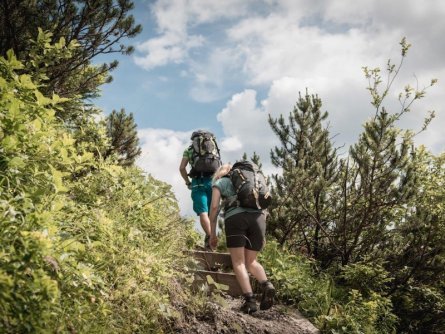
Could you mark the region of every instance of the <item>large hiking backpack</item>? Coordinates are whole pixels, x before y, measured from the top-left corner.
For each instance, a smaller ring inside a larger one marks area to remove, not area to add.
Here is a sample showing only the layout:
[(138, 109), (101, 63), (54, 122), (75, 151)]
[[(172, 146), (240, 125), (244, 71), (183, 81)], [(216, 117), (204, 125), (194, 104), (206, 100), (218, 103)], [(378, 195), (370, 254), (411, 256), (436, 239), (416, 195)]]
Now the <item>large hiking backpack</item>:
[[(237, 162), (233, 165), (231, 170), (228, 175), (230, 178), (237, 194), (236, 206), (259, 209), (264, 209), (268, 207), (272, 200), (266, 178), (257, 165), (249, 161), (240, 161), (242, 162)], [(228, 205), (233, 207), (233, 203)]]
[(189, 174), (191, 177), (206, 176), (210, 176), (221, 166), (221, 162), (219, 150), (214, 135), (209, 132), (200, 130), (193, 132), (191, 137), (192, 141), (191, 147), (193, 151), (191, 164), (192, 168)]

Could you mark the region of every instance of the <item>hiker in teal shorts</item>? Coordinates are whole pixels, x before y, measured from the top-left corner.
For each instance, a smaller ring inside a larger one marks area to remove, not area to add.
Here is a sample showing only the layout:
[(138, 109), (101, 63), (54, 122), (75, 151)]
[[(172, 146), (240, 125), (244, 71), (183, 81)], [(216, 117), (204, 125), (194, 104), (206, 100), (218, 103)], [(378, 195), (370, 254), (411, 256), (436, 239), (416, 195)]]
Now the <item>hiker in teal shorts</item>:
[[(210, 233), (210, 223), (208, 214), (211, 202), (212, 190), (212, 175), (221, 165), (219, 150), (214, 135), (207, 131), (199, 130), (194, 132), (191, 137), (192, 143), (189, 147), (184, 150), (183, 156), (179, 167), (180, 173), (185, 182), (187, 187), (191, 190), (191, 195), (193, 203), (193, 209), (199, 217), (201, 226), (205, 233), (204, 246), (206, 250), (212, 250), (209, 243)], [(192, 169), (187, 174), (187, 167), (189, 163)]]

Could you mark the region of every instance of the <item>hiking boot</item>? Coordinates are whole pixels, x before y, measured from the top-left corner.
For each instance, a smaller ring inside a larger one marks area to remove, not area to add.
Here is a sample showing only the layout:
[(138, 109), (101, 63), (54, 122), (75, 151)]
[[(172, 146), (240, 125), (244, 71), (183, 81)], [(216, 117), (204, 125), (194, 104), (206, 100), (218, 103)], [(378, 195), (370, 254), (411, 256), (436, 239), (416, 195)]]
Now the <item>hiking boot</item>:
[(206, 235), (205, 238), (204, 243), (204, 247), (205, 251), (213, 251), (211, 247), (210, 246), (210, 235)]
[(251, 314), (257, 311), (257, 306), (255, 298), (253, 295), (254, 294), (246, 294), (244, 297), (245, 300), (243, 305), (242, 305), (240, 309), (243, 313), (250, 314)]
[(274, 287), (271, 282), (267, 281), (261, 283), (262, 295), (260, 305), (260, 310), (265, 310), (269, 309), (273, 306), (274, 302), (274, 298), (276, 293), (276, 291)]

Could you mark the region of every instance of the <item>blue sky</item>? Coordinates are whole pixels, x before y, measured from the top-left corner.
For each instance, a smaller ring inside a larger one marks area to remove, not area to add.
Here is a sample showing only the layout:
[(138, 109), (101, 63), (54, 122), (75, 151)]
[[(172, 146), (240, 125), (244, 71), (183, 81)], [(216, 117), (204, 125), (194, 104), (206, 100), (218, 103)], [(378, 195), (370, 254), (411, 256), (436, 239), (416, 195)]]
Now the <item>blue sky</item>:
[(389, 110), (398, 111), (397, 95), (406, 84), (421, 88), (437, 77), (439, 81), (400, 123), (403, 128), (419, 129), (427, 110), (436, 110), (437, 117), (427, 131), (416, 137), (417, 144), (423, 144), (435, 153), (444, 152), (445, 143), (441, 128), (445, 125), (443, 83), (445, 76), (445, 40), (443, 36), (445, 29), (445, 1), (383, 0), (242, 0), (211, 1), (207, 0), (163, 0), (151, 1), (135, 0), (136, 9), (132, 12), (137, 22), (143, 25), (143, 32), (128, 42), (137, 48), (132, 56), (112, 56), (120, 61), (118, 69), (113, 72), (114, 82), (103, 87), (103, 96), (94, 102), (107, 114), (113, 109), (124, 108), (135, 116), (143, 153), (137, 164), (155, 177), (171, 184), (179, 202), (182, 214), (192, 215), (190, 195), (179, 174), (178, 168), (183, 149), (188, 145), (191, 131), (203, 127), (214, 132), (219, 140), (224, 162), (233, 162), (246, 152), (250, 155), (255, 151), (260, 154), (266, 173), (276, 172), (269, 162), (269, 150), (278, 143), (266, 121), (269, 114), (275, 117), (288, 114), (297, 100), (299, 91), (319, 94), (325, 110), (329, 112), (329, 125), (337, 146), (345, 145), (345, 149), (357, 139), (364, 121), (373, 114), (361, 66), (384, 68), (389, 57), (396, 63), (400, 60), (399, 42), (404, 35), (412, 45), (392, 94), (388, 97), (387, 106)]
[[(203, 86), (198, 84), (190, 67), (197, 67), (192, 62), (204, 64), (211, 55), (211, 49), (220, 47), (224, 42), (225, 29), (231, 25), (223, 20), (212, 23), (204, 23), (194, 27), (192, 23), (188, 30), (189, 34), (197, 34), (206, 38), (205, 47), (191, 49), (186, 58), (173, 61), (166, 64), (145, 68), (135, 63), (135, 57), (141, 57), (142, 53), (137, 51), (131, 56), (112, 55), (96, 59), (96, 61), (119, 59), (119, 68), (112, 73), (114, 83), (103, 86), (102, 97), (95, 103), (107, 113), (114, 109), (124, 108), (129, 112), (133, 112), (139, 128), (161, 128), (185, 131), (199, 127), (211, 129), (218, 136), (222, 136), (223, 132), (217, 121), (216, 116), (223, 108), (233, 94), (244, 89), (245, 85), (238, 72), (224, 74), (224, 83), (217, 79), (218, 75)], [(153, 9), (157, 2), (153, 1), (134, 0), (135, 8), (132, 13), (137, 23), (143, 25), (143, 32), (135, 38), (128, 41), (129, 44), (136, 46), (159, 36), (158, 27)], [(266, 86), (257, 88), (260, 92), (265, 93)], [(174, 3), (172, 0), (164, 3)]]

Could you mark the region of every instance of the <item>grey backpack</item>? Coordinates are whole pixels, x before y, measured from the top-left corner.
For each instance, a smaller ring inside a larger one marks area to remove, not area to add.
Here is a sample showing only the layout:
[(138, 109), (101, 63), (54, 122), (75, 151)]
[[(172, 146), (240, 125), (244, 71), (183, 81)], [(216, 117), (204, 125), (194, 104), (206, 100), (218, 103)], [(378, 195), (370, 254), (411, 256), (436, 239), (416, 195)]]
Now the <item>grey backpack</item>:
[(193, 132), (191, 137), (192, 141), (192, 145), (190, 147), (193, 151), (191, 164), (192, 168), (189, 174), (191, 177), (206, 176), (210, 176), (221, 166), (221, 162), (219, 149), (215, 137), (212, 133), (207, 131), (200, 130)]
[(257, 165), (249, 161), (241, 161), (235, 163), (228, 175), (235, 189), (237, 197), (236, 203), (231, 203), (227, 206), (239, 206), (248, 208), (263, 209), (267, 208), (270, 204), (272, 200), (266, 178)]

